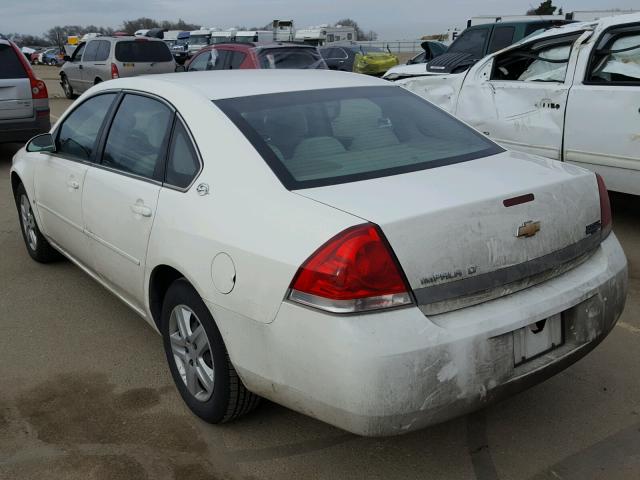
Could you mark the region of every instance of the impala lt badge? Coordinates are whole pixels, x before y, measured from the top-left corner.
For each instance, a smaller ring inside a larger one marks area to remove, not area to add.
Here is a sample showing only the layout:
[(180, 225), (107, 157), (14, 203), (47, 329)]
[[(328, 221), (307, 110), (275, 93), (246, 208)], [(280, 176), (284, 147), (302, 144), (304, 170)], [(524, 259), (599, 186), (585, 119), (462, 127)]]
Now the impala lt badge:
[(518, 227), (516, 235), (517, 238), (526, 238), (534, 236), (540, 231), (541, 227), (539, 221), (535, 222), (531, 221), (525, 221), (522, 225)]

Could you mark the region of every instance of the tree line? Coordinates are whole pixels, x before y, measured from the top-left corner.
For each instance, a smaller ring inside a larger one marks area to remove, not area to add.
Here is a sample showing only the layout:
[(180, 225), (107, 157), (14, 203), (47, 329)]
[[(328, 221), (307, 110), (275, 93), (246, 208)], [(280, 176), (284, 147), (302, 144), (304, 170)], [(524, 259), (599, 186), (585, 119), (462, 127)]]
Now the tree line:
[[(29, 35), (17, 33), (10, 33), (3, 35), (21, 46), (27, 46), (38, 47), (65, 43), (68, 36), (75, 35), (81, 36), (87, 33), (98, 33), (102, 35), (112, 35), (117, 32), (125, 32), (131, 34), (138, 30), (156, 28), (187, 31), (197, 30), (201, 26), (179, 19), (175, 21), (164, 20), (160, 21), (146, 17), (142, 17), (131, 20), (125, 20), (119, 28), (101, 27), (94, 25), (74, 25), (56, 26), (51, 28), (41, 35)], [(362, 31), (357, 22), (349, 18), (345, 18), (335, 23), (335, 25), (354, 26), (357, 40), (377, 40), (377, 34), (372, 31)], [(262, 27), (255, 27), (235, 26), (239, 30), (271, 30), (271, 22)]]

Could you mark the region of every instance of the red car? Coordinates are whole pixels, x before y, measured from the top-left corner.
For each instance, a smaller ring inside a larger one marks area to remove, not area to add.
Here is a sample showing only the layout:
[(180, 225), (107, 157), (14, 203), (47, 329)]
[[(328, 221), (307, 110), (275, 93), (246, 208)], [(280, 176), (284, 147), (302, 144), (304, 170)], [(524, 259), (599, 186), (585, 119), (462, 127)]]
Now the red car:
[(201, 49), (185, 66), (186, 71), (222, 70), (239, 69), (327, 69), (326, 64), (316, 47), (310, 45), (278, 43), (265, 44), (251, 43), (230, 43), (212, 45)]

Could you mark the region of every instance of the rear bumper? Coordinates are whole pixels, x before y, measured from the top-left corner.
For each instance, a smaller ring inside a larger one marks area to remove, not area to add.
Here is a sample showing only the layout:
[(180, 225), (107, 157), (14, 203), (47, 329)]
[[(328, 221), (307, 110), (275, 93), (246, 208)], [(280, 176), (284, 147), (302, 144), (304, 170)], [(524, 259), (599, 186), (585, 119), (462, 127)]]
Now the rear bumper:
[(21, 143), (26, 142), (33, 137), (39, 134), (49, 132), (51, 125), (48, 110), (46, 110), (47, 114), (42, 116), (38, 116), (27, 119), (0, 121), (0, 143), (8, 143), (12, 142)]
[[(569, 272), (531, 288), (475, 306), (427, 318), (415, 307), (359, 316), (333, 316), (284, 302), (273, 324), (257, 326), (249, 319), (233, 318), (210, 305), (220, 326), (233, 363), (249, 389), (276, 402), (357, 434), (371, 436), (395, 435), (425, 427), (478, 409), (495, 400), (527, 388), (555, 374), (580, 359), (606, 337), (624, 308), (627, 286), (627, 259), (612, 233), (588, 260)], [(514, 361), (513, 331), (561, 312), (563, 316), (564, 343), (547, 353), (517, 366)]]

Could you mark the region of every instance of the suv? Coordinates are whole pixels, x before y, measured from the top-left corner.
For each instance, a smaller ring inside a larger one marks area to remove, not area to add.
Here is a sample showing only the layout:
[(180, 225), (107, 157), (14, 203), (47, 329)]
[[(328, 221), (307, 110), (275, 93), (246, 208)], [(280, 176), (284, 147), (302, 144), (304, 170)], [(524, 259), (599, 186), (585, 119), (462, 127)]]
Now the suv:
[(94, 85), (103, 81), (123, 77), (130, 77), (139, 75), (175, 72), (176, 64), (169, 48), (165, 42), (159, 39), (143, 37), (97, 37), (78, 45), (71, 57), (65, 57), (66, 62), (60, 71), (61, 85), (67, 98), (74, 98), (78, 94), (84, 92)]
[(203, 48), (198, 54), (193, 57), (186, 67), (187, 71), (246, 69), (327, 69), (326, 64), (316, 47), (308, 45), (279, 43), (264, 44), (252, 43), (231, 43), (229, 44), (218, 44)]
[(23, 142), (38, 134), (48, 132), (50, 127), (48, 92), (45, 83), (36, 77), (28, 61), (15, 44), (7, 40), (0, 38), (0, 102), (0, 143), (11, 142)]

